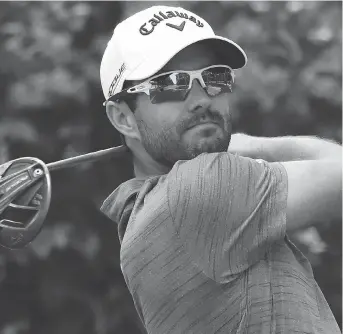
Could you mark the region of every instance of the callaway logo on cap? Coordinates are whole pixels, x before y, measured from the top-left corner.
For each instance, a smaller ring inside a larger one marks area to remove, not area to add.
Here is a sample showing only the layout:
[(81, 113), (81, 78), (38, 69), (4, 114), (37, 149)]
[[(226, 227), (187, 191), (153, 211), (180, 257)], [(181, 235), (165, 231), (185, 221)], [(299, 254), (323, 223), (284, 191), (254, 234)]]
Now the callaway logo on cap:
[[(161, 22), (177, 16), (183, 19), (189, 19), (189, 20), (193, 22), (199, 27), (203, 27), (205, 25), (198, 19), (197, 19), (192, 15), (189, 16), (187, 13), (182, 12), (178, 11), (169, 10), (164, 13), (160, 10), (158, 14), (155, 13), (153, 17), (147, 22), (149, 23), (144, 23), (140, 28), (140, 33), (143, 35), (147, 35), (153, 32), (154, 31), (154, 27), (156, 26)], [(166, 26), (176, 29), (182, 32), (184, 28), (187, 20), (183, 20), (181, 24), (179, 25), (172, 24), (170, 23), (166, 23)]]
[(114, 30), (112, 37), (108, 43), (101, 62), (100, 75), (103, 92), (106, 99), (121, 91), (125, 80), (140, 80), (148, 78), (156, 73), (173, 57), (184, 48), (194, 43), (206, 40), (210, 47), (218, 51), (222, 64), (226, 64), (235, 69), (245, 66), (247, 58), (242, 48), (232, 41), (224, 37), (216, 36), (209, 24), (201, 17), (185, 9), (166, 6), (153, 6), (135, 14), (118, 24)]

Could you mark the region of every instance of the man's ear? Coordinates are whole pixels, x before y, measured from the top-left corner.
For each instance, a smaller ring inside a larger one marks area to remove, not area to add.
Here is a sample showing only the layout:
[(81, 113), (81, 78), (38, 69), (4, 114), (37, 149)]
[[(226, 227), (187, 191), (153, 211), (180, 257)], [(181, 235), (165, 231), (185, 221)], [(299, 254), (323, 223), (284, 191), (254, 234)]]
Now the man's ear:
[(121, 133), (125, 136), (135, 139), (140, 139), (140, 137), (137, 125), (136, 120), (132, 112), (125, 102), (117, 102), (109, 101), (106, 105), (106, 113), (112, 125)]

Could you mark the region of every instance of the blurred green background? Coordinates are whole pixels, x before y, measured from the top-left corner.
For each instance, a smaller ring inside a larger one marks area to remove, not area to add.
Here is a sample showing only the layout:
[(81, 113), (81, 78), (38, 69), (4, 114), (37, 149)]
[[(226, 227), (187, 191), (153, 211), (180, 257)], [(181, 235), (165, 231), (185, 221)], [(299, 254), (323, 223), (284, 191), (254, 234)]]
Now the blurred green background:
[[(102, 54), (116, 24), (134, 12), (158, 3), (154, 2), (0, 2), (0, 164), (21, 156), (33, 156), (49, 162), (99, 149), (120, 145), (120, 139), (107, 120), (102, 104), (103, 100), (99, 76), (99, 68)], [(108, 194), (122, 182), (132, 177), (130, 157), (120, 157), (52, 173), (52, 203), (43, 231), (35, 241), (25, 249), (13, 251), (0, 248), (0, 334), (85, 334), (140, 333), (139, 324), (131, 298), (121, 274), (117, 226), (99, 212), (99, 207)], [(297, 135), (316, 135), (342, 142), (342, 2), (258, 2), (202, 2), (162, 2), (193, 10), (208, 21), (217, 33), (232, 39), (244, 48), (249, 58), (248, 65), (237, 74), (237, 83), (232, 99), (235, 131), (264, 136)], [(341, 327), (342, 231), (341, 222), (324, 222), (319, 226), (300, 231), (291, 237), (312, 263), (316, 278)]]

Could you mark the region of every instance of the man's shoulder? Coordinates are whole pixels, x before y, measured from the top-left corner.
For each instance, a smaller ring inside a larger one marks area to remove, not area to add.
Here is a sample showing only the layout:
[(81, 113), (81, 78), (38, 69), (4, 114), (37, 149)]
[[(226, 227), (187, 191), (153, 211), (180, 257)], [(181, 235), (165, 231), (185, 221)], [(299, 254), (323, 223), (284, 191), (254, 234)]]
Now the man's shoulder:
[(138, 177), (130, 179), (120, 184), (104, 201), (100, 209), (103, 213), (113, 220), (118, 222), (119, 221), (123, 211), (129, 206), (132, 207), (139, 194), (142, 194), (143, 196), (153, 188), (155, 187), (161, 177), (165, 177), (165, 175), (161, 176), (156, 176)]
[(127, 203), (131, 198), (136, 196), (146, 180), (134, 178), (126, 181), (120, 184), (104, 201), (100, 209), (104, 214), (114, 220), (116, 220), (116, 216), (120, 215)]

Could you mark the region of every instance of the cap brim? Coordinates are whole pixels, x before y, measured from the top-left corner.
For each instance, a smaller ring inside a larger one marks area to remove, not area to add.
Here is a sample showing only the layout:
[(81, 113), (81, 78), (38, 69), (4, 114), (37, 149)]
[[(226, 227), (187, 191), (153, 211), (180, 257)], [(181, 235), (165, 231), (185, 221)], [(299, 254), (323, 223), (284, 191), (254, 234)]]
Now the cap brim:
[(177, 54), (187, 47), (195, 44), (204, 43), (208, 47), (215, 52), (218, 57), (218, 63), (229, 66), (233, 69), (238, 69), (244, 67), (247, 62), (247, 56), (241, 47), (229, 39), (219, 36), (216, 36), (208, 38), (201, 39), (182, 45), (172, 51), (168, 50), (161, 52), (159, 49), (158, 57), (153, 57), (146, 59), (134, 70), (127, 76), (126, 80), (143, 80), (153, 75), (159, 71)]

